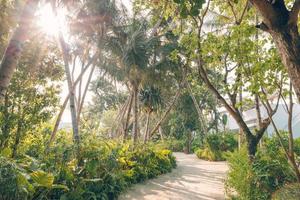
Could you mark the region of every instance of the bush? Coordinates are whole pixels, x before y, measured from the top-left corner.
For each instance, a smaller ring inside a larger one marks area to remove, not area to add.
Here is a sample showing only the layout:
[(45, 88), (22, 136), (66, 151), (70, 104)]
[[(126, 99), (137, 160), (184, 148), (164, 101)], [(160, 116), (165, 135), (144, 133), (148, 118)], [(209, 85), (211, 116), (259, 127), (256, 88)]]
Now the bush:
[(0, 155), (0, 199), (7, 200), (35, 199), (38, 197), (43, 197), (43, 192), (49, 192), (53, 190), (65, 190), (69, 189), (64, 185), (54, 184), (54, 178), (53, 174), (44, 171), (40, 169), (40, 165), (36, 161), (36, 160), (30, 157), (25, 157), (17, 162), (14, 160)]
[[(82, 160), (79, 165), (76, 157), (74, 153), (74, 148), (69, 138), (65, 140), (62, 147), (60, 142), (55, 145), (47, 155), (42, 155), (38, 158), (34, 158), (29, 162), (27, 156), (20, 156), (17, 161), (9, 159), (0, 156), (0, 187), (1, 199), (70, 199), (74, 200), (95, 199), (117, 199), (118, 195), (125, 189), (131, 185), (170, 171), (176, 166), (175, 158), (170, 150), (165, 149), (154, 144), (133, 146), (131, 143), (121, 143), (114, 141), (108, 141), (98, 140), (91, 136), (82, 140), (82, 145), (80, 151), (80, 156)], [(61, 136), (57, 136), (59, 141)]]
[(294, 200), (299, 199), (300, 195), (300, 184), (298, 183), (293, 183), (295, 184), (290, 184), (286, 185), (278, 190), (272, 195), (272, 199), (275, 200)]
[(225, 160), (226, 156), (225, 157), (226, 152), (230, 152), (235, 151), (233, 150), (237, 148), (237, 142), (233, 134), (226, 133), (226, 134), (208, 134), (204, 141), (204, 148), (196, 150), (195, 152), (198, 158), (211, 161), (221, 161)]
[(162, 142), (157, 143), (157, 146), (163, 148), (170, 150), (174, 152), (183, 152), (185, 145), (185, 141), (183, 140), (179, 140), (171, 138), (169, 139), (167, 139)]
[(223, 155), (221, 151), (213, 151), (208, 148), (203, 148), (205, 149), (200, 149), (196, 150), (195, 155), (196, 153), (196, 156), (200, 159), (202, 159), (210, 161), (221, 161), (225, 160)]
[(288, 183), (294, 182), (296, 180), (292, 170), (289, 165), (282, 151), (273, 152), (267, 151), (268, 147), (265, 149), (259, 150), (254, 160), (250, 163), (247, 153), (246, 148), (243, 148), (240, 152), (236, 151), (230, 154), (227, 159), (229, 166), (229, 171), (228, 176), (226, 182), (227, 192), (231, 193), (230, 190), (234, 190), (237, 194), (237, 199), (245, 199), (254, 200), (258, 199), (262, 200), (266, 199), (270, 199), (273, 192), (284, 185)]

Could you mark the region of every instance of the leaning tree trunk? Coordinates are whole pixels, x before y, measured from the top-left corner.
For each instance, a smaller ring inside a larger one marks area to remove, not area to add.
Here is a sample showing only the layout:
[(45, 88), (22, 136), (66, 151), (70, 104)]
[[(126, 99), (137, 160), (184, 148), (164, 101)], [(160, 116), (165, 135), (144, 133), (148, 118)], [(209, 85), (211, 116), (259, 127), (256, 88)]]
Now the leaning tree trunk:
[(160, 120), (156, 123), (155, 127), (153, 128), (149, 134), (149, 138), (151, 138), (156, 131), (157, 131), (163, 122), (166, 118), (169, 113), (172, 109), (180, 95), (181, 91), (181, 88), (179, 88), (173, 100), (170, 104), (166, 111), (165, 112), (162, 116)]
[(146, 124), (146, 128), (144, 138), (144, 143), (147, 143), (149, 136), (149, 125), (150, 119), (151, 111), (148, 111), (147, 114)]
[(22, 47), (25, 41), (28, 39), (30, 30), (30, 26), (33, 20), (34, 15), (38, 2), (38, 0), (28, 0), (25, 4), (24, 8), (20, 16), (20, 17), (17, 28), (15, 30), (10, 40), (2, 58), (0, 66), (0, 100), (2, 100), (8, 87), (13, 74), (16, 67), (19, 59), (20, 59), (22, 51)]
[(84, 89), (84, 91), (80, 102), (78, 108), (78, 113), (77, 111), (78, 115), (77, 118), (78, 124), (80, 121), (80, 116), (83, 106), (87, 92), (92, 78), (94, 70), (95, 70), (96, 66), (97, 65), (93, 65), (88, 78), (86, 85)]
[(189, 93), (192, 99), (197, 112), (199, 121), (201, 125), (201, 128), (204, 134), (205, 135), (206, 135), (208, 131), (206, 130), (208, 129), (206, 123), (205, 116), (203, 114), (199, 104), (196, 99), (196, 98), (192, 92), (192, 89), (190, 85), (187, 81), (186, 79), (185, 81), (188, 88)]
[[(46, 151), (47, 152), (48, 152), (51, 145), (54, 140), (56, 134), (58, 130), (59, 125), (63, 114), (68, 102), (69, 102), (70, 94), (70, 92), (65, 99), (62, 106), (61, 105), (60, 111), (56, 119), (56, 121), (47, 146)], [(90, 60), (83, 70), (79, 75), (75, 81), (74, 80), (73, 87), (77, 87), (76, 86), (82, 78), (85, 73), (89, 67), (94, 61), (96, 57), (96, 54), (94, 54), (94, 55)]]
[(133, 109), (133, 143), (136, 144), (138, 140), (138, 87), (137, 85), (133, 85), (133, 104), (134, 102)]
[(47, 152), (49, 152), (51, 144), (53, 143), (55, 137), (58, 130), (59, 126), (61, 120), (66, 107), (68, 102), (69, 102), (69, 94), (65, 99), (62, 106), (61, 107), (58, 115), (56, 119), (54, 127), (50, 137), (49, 141), (45, 150)]

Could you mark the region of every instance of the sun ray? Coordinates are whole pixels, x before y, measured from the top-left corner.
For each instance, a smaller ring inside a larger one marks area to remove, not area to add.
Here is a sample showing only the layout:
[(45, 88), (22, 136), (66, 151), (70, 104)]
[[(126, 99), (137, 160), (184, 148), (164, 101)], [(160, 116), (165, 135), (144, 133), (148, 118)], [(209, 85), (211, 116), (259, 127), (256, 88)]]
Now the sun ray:
[(41, 29), (43, 32), (50, 36), (57, 36), (59, 31), (61, 30), (64, 35), (67, 34), (68, 31), (65, 18), (65, 13), (63, 10), (59, 10), (59, 11), (56, 17), (53, 12), (50, 4), (46, 4), (38, 10), (37, 14), (38, 20), (37, 19), (37, 24)]

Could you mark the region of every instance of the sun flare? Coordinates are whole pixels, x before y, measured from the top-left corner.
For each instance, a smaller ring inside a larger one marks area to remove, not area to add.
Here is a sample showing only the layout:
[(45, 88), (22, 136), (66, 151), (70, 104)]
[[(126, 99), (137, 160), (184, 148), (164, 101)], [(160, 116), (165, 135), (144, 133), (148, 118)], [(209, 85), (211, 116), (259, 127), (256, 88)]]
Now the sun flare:
[(67, 29), (64, 12), (60, 10), (57, 15), (56, 17), (53, 12), (50, 4), (46, 4), (46, 5), (40, 8), (37, 14), (38, 20), (37, 19), (37, 24), (41, 29), (43, 32), (50, 36), (56, 36), (60, 30), (65, 34), (67, 33)]

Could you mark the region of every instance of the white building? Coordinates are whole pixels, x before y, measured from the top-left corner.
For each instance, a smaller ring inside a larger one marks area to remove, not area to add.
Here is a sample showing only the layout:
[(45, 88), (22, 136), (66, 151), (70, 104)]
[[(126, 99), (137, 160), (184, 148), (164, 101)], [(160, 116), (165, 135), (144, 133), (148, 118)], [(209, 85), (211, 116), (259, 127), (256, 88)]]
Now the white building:
[[(284, 104), (279, 104), (278, 110), (277, 111), (273, 117), (273, 119), (276, 125), (279, 130), (288, 130), (288, 113)], [(294, 104), (293, 111), (293, 115), (292, 124), (294, 137), (300, 137), (300, 104)], [(247, 111), (243, 112), (243, 116), (245, 121), (250, 128), (255, 128), (257, 125), (257, 116), (255, 108), (254, 108)], [(221, 114), (226, 114), (228, 117), (227, 126), (226, 124), (226, 129), (236, 131), (240, 130), (239, 129), (238, 125), (234, 119), (225, 110), (221, 110)], [(268, 117), (268, 115), (266, 110), (262, 105), (260, 108), (261, 112), (261, 116), (263, 120), (264, 119)], [(273, 124), (270, 124), (266, 131), (268, 135), (272, 135), (274, 133), (274, 129), (272, 125)]]

